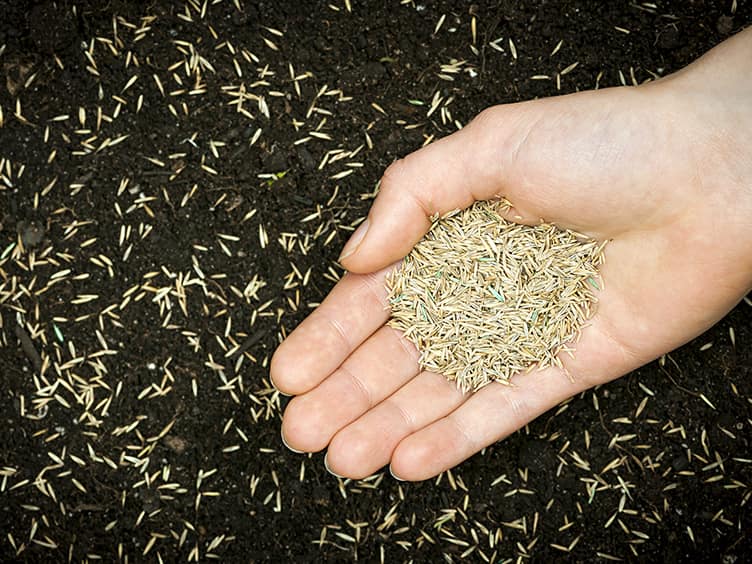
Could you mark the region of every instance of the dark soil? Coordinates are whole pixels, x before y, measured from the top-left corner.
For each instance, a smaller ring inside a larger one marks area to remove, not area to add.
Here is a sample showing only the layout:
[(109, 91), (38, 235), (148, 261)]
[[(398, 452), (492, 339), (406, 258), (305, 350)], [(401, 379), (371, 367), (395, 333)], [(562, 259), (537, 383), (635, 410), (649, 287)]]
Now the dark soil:
[[(223, 1), (106, 2), (63, 0), (56, 2), (0, 2), (0, 352), (2, 437), (0, 444), (0, 558), (3, 562), (124, 561), (368, 561), (577, 561), (744, 562), (752, 552), (752, 454), (752, 308), (743, 303), (706, 334), (664, 358), (618, 381), (575, 398), (433, 482), (400, 484), (383, 472), (361, 482), (337, 480), (324, 470), (321, 455), (303, 456), (286, 451), (278, 436), (284, 400), (269, 385), (267, 365), (276, 345), (325, 295), (341, 272), (335, 261), (353, 226), (368, 210), (379, 174), (392, 160), (456, 129), (488, 105), (646, 80), (674, 71), (752, 21), (752, 2), (702, 1), (641, 3), (588, 1), (482, 2), (351, 2), (273, 2)], [(426, 117), (435, 95), (442, 106)]]

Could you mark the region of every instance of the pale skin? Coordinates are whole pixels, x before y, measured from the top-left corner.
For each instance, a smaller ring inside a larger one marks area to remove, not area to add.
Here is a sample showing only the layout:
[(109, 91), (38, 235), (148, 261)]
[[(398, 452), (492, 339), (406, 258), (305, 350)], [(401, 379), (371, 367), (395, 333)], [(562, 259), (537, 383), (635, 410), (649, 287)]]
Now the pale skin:
[[(327, 449), (326, 466), (335, 476), (363, 478), (388, 465), (395, 478), (411, 481), (429, 479), (510, 434), (570, 396), (623, 375), (700, 335), (726, 314), (752, 288), (752, 28), (729, 39), (684, 70), (662, 80), (632, 88), (614, 88), (487, 109), (463, 130), (407, 156), (387, 169), (366, 225), (354, 233), (340, 260), (348, 272), (319, 307), (280, 345), (271, 362), (271, 379), (280, 391), (294, 396), (283, 415), (282, 440), (294, 451), (315, 452)], [(514, 387), (493, 383), (474, 393), (462, 394), (440, 375), (419, 371), (416, 349), (386, 324), (384, 276), (428, 230), (430, 216), (501, 195), (513, 202), (508, 219), (533, 225), (543, 219), (609, 242), (602, 272), (605, 288), (599, 295), (598, 309), (576, 346), (575, 357), (561, 356), (564, 370), (555, 367), (513, 376)]]

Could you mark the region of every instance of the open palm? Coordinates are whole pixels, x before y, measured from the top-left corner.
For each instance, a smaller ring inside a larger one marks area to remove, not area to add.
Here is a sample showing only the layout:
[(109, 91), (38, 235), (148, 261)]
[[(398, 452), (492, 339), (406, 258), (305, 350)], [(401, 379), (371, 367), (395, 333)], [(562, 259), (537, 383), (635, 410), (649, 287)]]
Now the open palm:
[[(428, 479), (509, 434), (563, 400), (594, 385), (614, 379), (693, 338), (716, 322), (746, 293), (752, 281), (752, 256), (748, 251), (752, 230), (752, 159), (741, 154), (739, 147), (752, 147), (752, 85), (706, 80), (715, 59), (735, 57), (734, 42), (749, 50), (751, 33), (742, 33), (673, 78), (637, 88), (619, 88), (492, 108), (479, 115), (468, 127), (395, 163), (387, 171), (367, 222), (350, 241), (341, 261), (350, 270), (325, 300), (282, 344), (272, 360), (272, 381), (281, 391), (295, 395), (284, 414), (282, 434), (288, 446), (301, 452), (327, 449), (327, 464), (333, 473), (353, 478), (365, 477), (388, 463), (396, 476), (410, 480)], [(416, 349), (387, 325), (385, 274), (426, 233), (430, 216), (501, 195), (513, 202), (507, 218), (532, 225), (543, 219), (609, 242), (601, 272), (605, 285), (595, 315), (583, 332), (574, 357), (562, 355), (563, 370), (553, 367), (513, 377), (514, 388), (494, 383), (475, 393), (462, 394), (440, 375), (419, 371)]]

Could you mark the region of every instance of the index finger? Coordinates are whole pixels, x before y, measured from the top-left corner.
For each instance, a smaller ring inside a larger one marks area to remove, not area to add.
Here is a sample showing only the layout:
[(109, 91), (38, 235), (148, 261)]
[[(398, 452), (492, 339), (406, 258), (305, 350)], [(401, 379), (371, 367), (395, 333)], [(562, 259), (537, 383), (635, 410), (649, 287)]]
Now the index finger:
[(339, 367), (356, 348), (385, 323), (389, 316), (385, 276), (397, 265), (393, 264), (375, 273), (361, 274), (347, 273), (336, 285), (320, 306), (299, 325), (276, 350), (271, 362), (271, 378), (275, 387), (284, 393), (296, 395), (306, 392), (316, 386)]

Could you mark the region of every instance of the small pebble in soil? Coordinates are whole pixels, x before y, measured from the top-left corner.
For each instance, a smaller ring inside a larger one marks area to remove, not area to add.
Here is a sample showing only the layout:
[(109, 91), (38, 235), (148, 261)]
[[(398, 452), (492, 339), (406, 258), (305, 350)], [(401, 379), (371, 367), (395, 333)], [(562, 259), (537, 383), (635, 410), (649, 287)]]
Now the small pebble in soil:
[(21, 236), (21, 241), (26, 248), (34, 248), (43, 240), (45, 233), (45, 229), (40, 223), (33, 221), (20, 221), (17, 225), (17, 233)]

